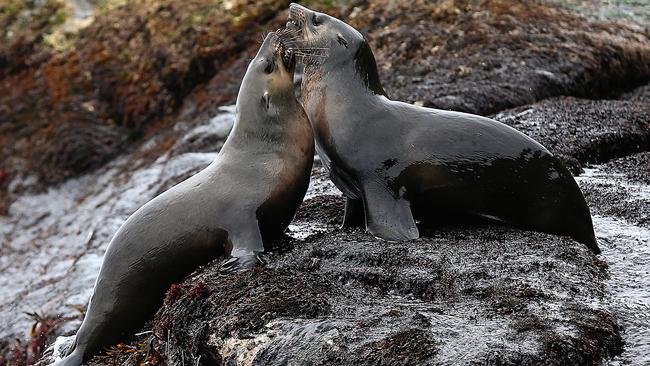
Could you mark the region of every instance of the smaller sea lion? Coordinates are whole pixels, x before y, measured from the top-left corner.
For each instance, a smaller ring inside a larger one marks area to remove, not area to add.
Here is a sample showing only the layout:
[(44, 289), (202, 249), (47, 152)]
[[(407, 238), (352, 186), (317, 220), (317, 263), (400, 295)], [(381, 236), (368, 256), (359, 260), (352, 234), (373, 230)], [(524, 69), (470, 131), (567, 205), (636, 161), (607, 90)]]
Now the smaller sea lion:
[(471, 114), (420, 107), (389, 99), (380, 81), (374, 55), (361, 33), (341, 20), (291, 3), (284, 42), (302, 57), (304, 66), (302, 89), (303, 104), (314, 129), (316, 149), (332, 180), (347, 198), (344, 220), (344, 227), (361, 219), (369, 232), (390, 242), (419, 238), (416, 219), (433, 221), (451, 216), (473, 215), (495, 219), (521, 228), (569, 236), (585, 244), (596, 253), (600, 252), (594, 235), (590, 213), (583, 196), (571, 174), (547, 149), (526, 135), (495, 120)]
[(265, 250), (265, 245), (286, 229), (303, 199), (307, 189), (314, 155), (314, 144), (311, 126), (303, 109), (295, 98), (293, 84), (294, 58), (278, 44), (275, 33), (270, 33), (246, 71), (237, 100), (237, 114), (234, 126), (218, 156), (207, 168), (158, 196), (135, 212), (121, 227), (110, 242), (84, 319), (68, 356), (54, 365), (59, 366), (76, 366), (87, 360), (103, 347), (113, 344), (142, 325), (162, 303), (166, 290), (198, 267), (221, 255), (232, 255), (235, 267), (244, 268), (257, 264), (257, 255)]

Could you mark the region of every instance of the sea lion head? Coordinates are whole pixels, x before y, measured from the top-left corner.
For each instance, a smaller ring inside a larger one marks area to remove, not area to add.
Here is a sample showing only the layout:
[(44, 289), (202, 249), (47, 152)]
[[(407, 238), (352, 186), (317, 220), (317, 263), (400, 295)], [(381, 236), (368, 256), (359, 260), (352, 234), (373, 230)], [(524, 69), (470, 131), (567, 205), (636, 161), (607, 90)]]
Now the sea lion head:
[(359, 31), (342, 21), (332, 16), (312, 10), (292, 2), (289, 9), (289, 14), (285, 29), (281, 35), (282, 42), (300, 58), (305, 66), (305, 73), (324, 71), (333, 72), (351, 68), (355, 69), (358, 77), (365, 85), (369, 89), (377, 94), (385, 95), (378, 78), (376, 62), (366, 39)]
[(265, 38), (255, 57), (250, 63), (241, 85), (237, 101), (238, 110), (259, 110), (269, 115), (278, 115), (286, 107), (288, 101), (292, 106), (295, 99), (293, 84), (293, 78), (295, 67), (294, 57), (279, 40), (276, 32), (271, 32)]

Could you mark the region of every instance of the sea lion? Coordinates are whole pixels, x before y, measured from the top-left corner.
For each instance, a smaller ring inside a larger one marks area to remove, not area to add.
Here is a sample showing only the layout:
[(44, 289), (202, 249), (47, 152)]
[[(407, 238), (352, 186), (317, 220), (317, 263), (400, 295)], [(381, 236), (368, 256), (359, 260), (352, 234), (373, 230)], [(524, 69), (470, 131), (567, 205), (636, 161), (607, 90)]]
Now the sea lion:
[(284, 42), (303, 58), (302, 100), (315, 132), (316, 149), (332, 180), (347, 198), (344, 217), (344, 226), (352, 225), (359, 217), (371, 234), (392, 242), (419, 238), (416, 219), (429, 221), (455, 215), (471, 215), (494, 219), (525, 229), (569, 236), (585, 244), (595, 253), (599, 253), (589, 210), (582, 194), (571, 174), (547, 149), (523, 133), (492, 119), (470, 114), (421, 107), (389, 99), (380, 81), (374, 56), (368, 43), (360, 32), (337, 18), (291, 3)]
[(79, 365), (97, 352), (138, 328), (162, 303), (166, 291), (172, 283), (179, 281), (198, 267), (221, 255), (229, 255), (235, 259), (235, 267), (244, 268), (257, 264), (257, 254), (263, 252), (267, 243), (286, 229), (303, 199), (307, 189), (314, 155), (314, 144), (312, 128), (303, 109), (294, 96), (293, 82), (294, 60), (279, 46), (275, 33), (270, 33), (246, 71), (237, 99), (237, 114), (233, 129), (215, 160), (205, 169), (153, 199), (131, 215), (114, 236), (107, 249), (87, 312), (69, 355), (54, 365), (61, 366)]

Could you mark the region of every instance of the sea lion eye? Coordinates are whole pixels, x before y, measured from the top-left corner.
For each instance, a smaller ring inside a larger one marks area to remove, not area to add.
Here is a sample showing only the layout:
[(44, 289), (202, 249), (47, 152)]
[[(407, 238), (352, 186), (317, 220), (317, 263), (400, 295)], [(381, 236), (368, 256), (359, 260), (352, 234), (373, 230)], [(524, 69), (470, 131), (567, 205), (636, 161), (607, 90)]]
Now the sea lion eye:
[(312, 24), (315, 26), (320, 26), (318, 25), (322, 24), (322, 20), (314, 13), (312, 16)]
[(348, 48), (348, 44), (347, 40), (341, 35), (339, 34), (338, 33), (337, 38), (338, 43), (342, 45), (346, 48)]
[(267, 64), (264, 70), (268, 75), (274, 71), (274, 61), (270, 59), (267, 59)]

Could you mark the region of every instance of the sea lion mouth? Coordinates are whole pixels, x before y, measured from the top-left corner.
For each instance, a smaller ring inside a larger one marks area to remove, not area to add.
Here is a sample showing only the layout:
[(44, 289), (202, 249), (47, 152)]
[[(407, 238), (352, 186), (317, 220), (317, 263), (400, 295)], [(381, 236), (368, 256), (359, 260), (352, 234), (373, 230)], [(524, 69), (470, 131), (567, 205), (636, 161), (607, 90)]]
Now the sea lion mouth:
[(292, 70), (295, 65), (295, 53), (292, 48), (287, 45), (286, 43), (291, 41), (291, 37), (289, 37), (287, 30), (280, 30), (276, 32), (277, 37), (276, 40), (276, 48), (281, 60), (283, 64), (287, 70)]
[(298, 30), (302, 29), (302, 26), (295, 21), (291, 19), (289, 19), (285, 25), (286, 29), (293, 30)]
[(288, 48), (283, 45), (280, 45), (279, 50), (282, 62), (287, 69), (291, 70), (295, 64), (295, 54)]

